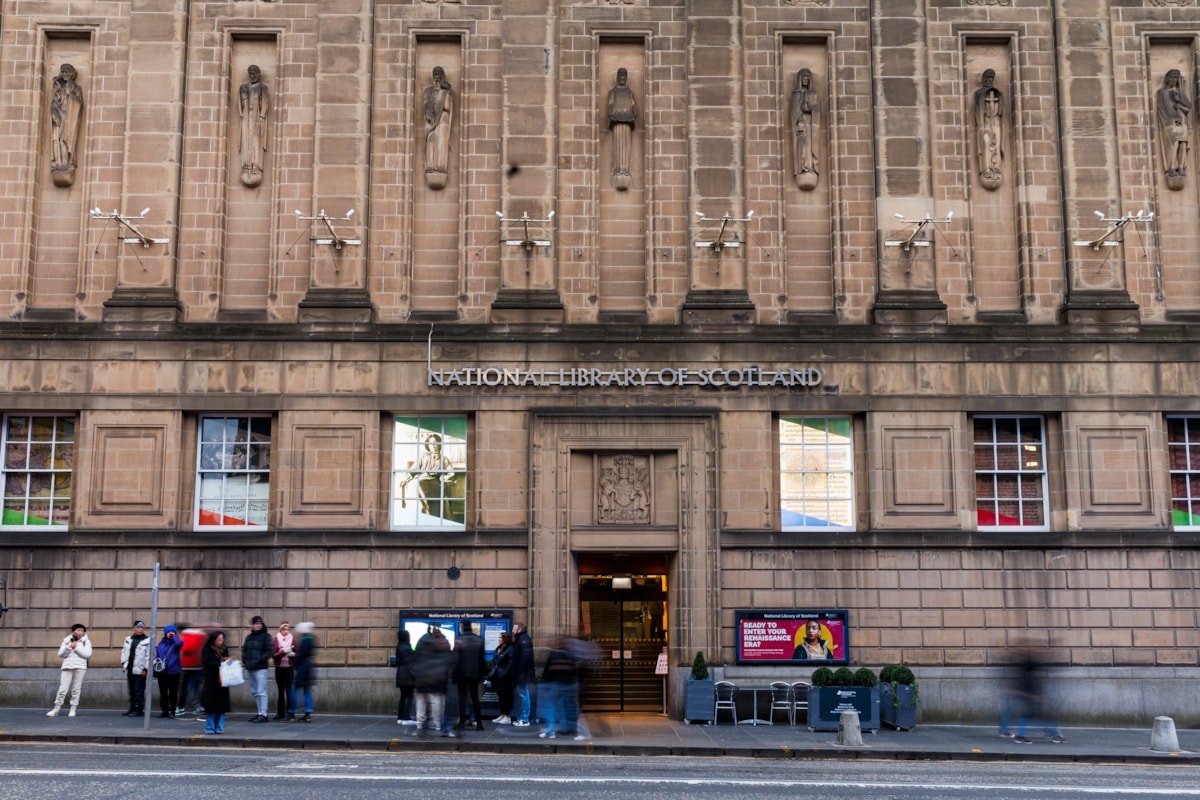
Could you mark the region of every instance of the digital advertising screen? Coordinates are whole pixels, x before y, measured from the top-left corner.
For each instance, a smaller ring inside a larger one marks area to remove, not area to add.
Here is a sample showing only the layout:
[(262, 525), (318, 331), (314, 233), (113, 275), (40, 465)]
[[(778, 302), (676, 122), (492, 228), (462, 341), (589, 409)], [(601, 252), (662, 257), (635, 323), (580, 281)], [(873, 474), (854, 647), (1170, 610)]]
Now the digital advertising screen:
[(782, 664), (843, 665), (849, 662), (848, 612), (844, 610), (738, 610), (736, 614), (737, 638), (737, 663), (741, 665), (764, 664)]
[(432, 625), (438, 625), (447, 640), (452, 646), (463, 622), (469, 623), (476, 634), (483, 639), (487, 661), (491, 660), (499, 643), (501, 634), (512, 630), (512, 610), (441, 610), (417, 609), (400, 611), (399, 629), (408, 631), (411, 645), (415, 647), (420, 638), (426, 634)]

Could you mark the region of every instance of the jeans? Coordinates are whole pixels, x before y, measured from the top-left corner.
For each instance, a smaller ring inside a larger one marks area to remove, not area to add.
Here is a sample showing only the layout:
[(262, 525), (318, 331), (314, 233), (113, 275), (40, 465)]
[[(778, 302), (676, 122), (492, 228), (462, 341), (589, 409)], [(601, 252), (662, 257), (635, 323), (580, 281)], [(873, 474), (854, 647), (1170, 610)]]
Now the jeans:
[(289, 714), (296, 714), (299, 710), (299, 702), (303, 698), (304, 712), (307, 714), (311, 714), (313, 710), (313, 688), (311, 685), (302, 687), (297, 687), (293, 685), (290, 690), (289, 695)]
[(179, 701), (179, 708), (186, 712), (189, 697), (195, 696), (194, 709), (198, 712), (201, 708), (200, 693), (203, 683), (203, 672), (198, 669), (193, 670), (183, 670), (181, 679)]
[(219, 714), (207, 714), (206, 723), (205, 734), (215, 734), (223, 733), (223, 728), (225, 713)]
[(539, 715), (544, 725), (543, 731), (548, 734), (555, 734), (559, 725), (565, 723), (563, 701), (564, 692), (571, 688), (563, 684), (551, 682), (539, 683)]
[(267, 681), (268, 675), (268, 669), (263, 669), (259, 670), (247, 670), (247, 683), (249, 687), (256, 704), (257, 714), (260, 716), (266, 716), (268, 708)]
[(418, 691), (415, 695), (416, 715), (416, 733), (425, 729), (427, 722), (432, 722), (432, 729), (436, 731), (442, 731), (446, 697), (444, 693), (432, 692), (422, 692)]
[(518, 720), (522, 722), (529, 722), (531, 702), (530, 701), (530, 692), (528, 684), (518, 684), (516, 687), (517, 700), (519, 704), (519, 715)]

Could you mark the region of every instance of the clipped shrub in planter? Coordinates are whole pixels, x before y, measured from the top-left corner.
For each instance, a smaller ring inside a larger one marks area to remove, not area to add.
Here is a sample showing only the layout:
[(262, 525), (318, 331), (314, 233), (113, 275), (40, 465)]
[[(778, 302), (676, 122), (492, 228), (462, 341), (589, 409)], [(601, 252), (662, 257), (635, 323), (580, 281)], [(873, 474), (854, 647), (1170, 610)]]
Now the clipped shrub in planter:
[(847, 667), (842, 667), (837, 670), (834, 673), (831, 685), (843, 687), (855, 686), (855, 673)]
[(698, 651), (692, 665), (691, 680), (709, 680), (710, 677), (707, 663), (702, 652)]
[(811, 685), (814, 687), (823, 687), (833, 685), (834, 671), (828, 667), (820, 667), (815, 670), (811, 677)]
[(879, 680), (874, 671), (867, 667), (862, 667), (854, 672), (852, 685), (873, 688), (878, 686)]
[(878, 729), (879, 722), (880, 695), (877, 687), (878, 679), (873, 671), (865, 667), (855, 671), (843, 666), (835, 672), (826, 667), (816, 669), (812, 676), (812, 685), (809, 690), (808, 728), (815, 731), (837, 731), (842, 711), (858, 711), (860, 728), (866, 731)]
[(685, 724), (689, 724), (693, 721), (702, 721), (712, 725), (715, 717), (715, 685), (710, 679), (707, 663), (702, 653), (697, 651), (686, 686), (684, 718)]
[(899, 730), (912, 730), (916, 725), (916, 711), (919, 700), (919, 687), (912, 670), (905, 666), (891, 665), (881, 670), (880, 701), (881, 699), (880, 716), (881, 722)]

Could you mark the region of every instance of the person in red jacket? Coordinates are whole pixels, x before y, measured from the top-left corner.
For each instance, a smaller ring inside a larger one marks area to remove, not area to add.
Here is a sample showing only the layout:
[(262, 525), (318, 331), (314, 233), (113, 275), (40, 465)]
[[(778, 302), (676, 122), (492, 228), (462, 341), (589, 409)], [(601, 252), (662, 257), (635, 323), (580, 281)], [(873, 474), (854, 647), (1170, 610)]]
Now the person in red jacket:
[(201, 654), (208, 637), (209, 630), (215, 630), (217, 626), (205, 626), (191, 627), (181, 624), (183, 644), (180, 655), (182, 670), (179, 694), (179, 706), (175, 711), (175, 716), (179, 717), (188, 714), (188, 699), (194, 698), (195, 706), (190, 713), (199, 715), (204, 713), (200, 694), (203, 681), (203, 673), (201, 663)]

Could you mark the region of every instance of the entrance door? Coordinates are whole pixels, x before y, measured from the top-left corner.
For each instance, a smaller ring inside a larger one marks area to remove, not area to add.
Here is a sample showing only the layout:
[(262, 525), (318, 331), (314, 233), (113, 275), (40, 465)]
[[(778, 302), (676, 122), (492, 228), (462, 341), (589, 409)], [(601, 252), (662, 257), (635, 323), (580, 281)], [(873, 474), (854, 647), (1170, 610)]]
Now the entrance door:
[(665, 573), (638, 575), (582, 575), (579, 580), (580, 620), (585, 635), (599, 646), (600, 658), (586, 676), (581, 695), (581, 704), (586, 711), (663, 711), (663, 679), (655, 673), (658, 656), (667, 644), (667, 581)]

